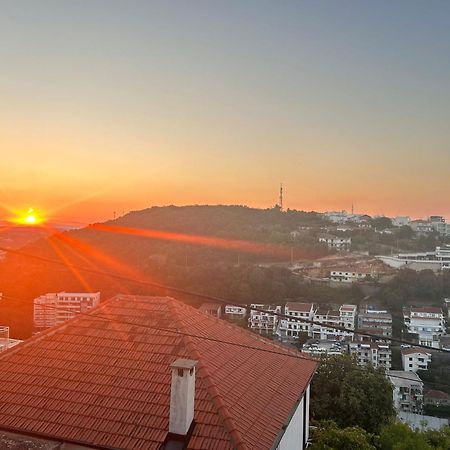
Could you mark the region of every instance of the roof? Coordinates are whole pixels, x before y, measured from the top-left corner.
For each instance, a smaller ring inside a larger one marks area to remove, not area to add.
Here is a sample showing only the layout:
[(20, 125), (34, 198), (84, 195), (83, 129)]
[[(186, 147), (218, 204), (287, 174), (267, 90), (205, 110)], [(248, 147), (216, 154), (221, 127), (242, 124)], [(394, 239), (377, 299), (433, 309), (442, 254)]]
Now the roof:
[(293, 412), (308, 385), (316, 367), (315, 361), (260, 336), (199, 311), (171, 298), (118, 296), (56, 328), (48, 330), (1, 354), (0, 359), (0, 429), (103, 448), (152, 450), (160, 448), (168, 433), (171, 377), (170, 365), (179, 358), (197, 360), (194, 427), (187, 449), (234, 449), (271, 448), (284, 430), (283, 426)]
[(431, 353), (424, 350), (420, 348), (404, 348), (401, 350), (401, 354), (404, 355), (415, 354), (417, 353), (431, 355)]
[(392, 384), (398, 387), (403, 386), (423, 385), (422, 381), (417, 373), (410, 371), (389, 370), (385, 372), (389, 378)]
[(438, 307), (426, 306), (416, 307), (412, 306), (411, 308), (411, 312), (417, 312), (422, 313), (420, 312), (427, 313), (433, 313), (442, 314), (442, 309)]
[(290, 311), (305, 312), (310, 312), (313, 307), (313, 303), (304, 303), (292, 302), (288, 302), (287, 301), (286, 306)]
[(438, 390), (429, 390), (425, 392), (425, 397), (428, 398), (438, 399), (445, 400), (450, 400), (450, 396), (448, 393)]

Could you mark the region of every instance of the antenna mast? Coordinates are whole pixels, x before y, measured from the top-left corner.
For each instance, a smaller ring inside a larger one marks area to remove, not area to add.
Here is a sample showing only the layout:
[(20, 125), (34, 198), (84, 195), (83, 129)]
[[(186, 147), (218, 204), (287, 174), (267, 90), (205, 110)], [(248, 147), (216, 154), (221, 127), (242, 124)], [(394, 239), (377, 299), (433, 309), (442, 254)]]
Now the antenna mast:
[(282, 183), (280, 183), (280, 187), (279, 202), (280, 211), (283, 211), (283, 187)]

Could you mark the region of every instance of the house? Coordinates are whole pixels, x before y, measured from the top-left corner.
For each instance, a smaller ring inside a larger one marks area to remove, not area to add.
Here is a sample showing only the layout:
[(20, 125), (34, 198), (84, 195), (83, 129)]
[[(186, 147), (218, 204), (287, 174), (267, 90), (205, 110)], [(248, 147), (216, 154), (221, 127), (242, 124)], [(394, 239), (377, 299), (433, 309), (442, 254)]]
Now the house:
[[(285, 308), (284, 314), (293, 318), (282, 318), (280, 321), (280, 325), (277, 334), (282, 337), (291, 338), (298, 338), (302, 333), (306, 333), (308, 336), (311, 334), (312, 324), (307, 322), (314, 319), (314, 303), (307, 303), (287, 302)], [(298, 320), (300, 319), (304, 319), (304, 321)]]
[(385, 342), (350, 342), (348, 345), (349, 354), (355, 356), (357, 361), (360, 366), (366, 366), (370, 364), (376, 368), (383, 367), (387, 370), (391, 369), (392, 357), (392, 352), (389, 344)]
[(282, 314), (282, 309), (281, 305), (250, 304), (250, 313), (248, 321), (249, 325), (249, 328), (262, 334), (269, 335), (275, 335), (277, 331), (279, 322), (279, 318), (278, 314)]
[(318, 242), (322, 243), (326, 243), (329, 249), (332, 249), (340, 251), (348, 251), (351, 246), (351, 237), (340, 237), (333, 235), (324, 233), (326, 234), (320, 234), (318, 238)]
[(392, 219), (392, 225), (396, 227), (408, 226), (409, 225), (411, 221), (410, 217), (406, 216), (398, 216)]
[(79, 313), (83, 313), (99, 305), (100, 301), (100, 292), (92, 293), (74, 293), (60, 292), (58, 293), (48, 293), (35, 298), (33, 302), (34, 320), (34, 332), (39, 332), (52, 327), (57, 326), (70, 319)]
[(352, 283), (365, 280), (369, 278), (372, 274), (370, 269), (366, 268), (350, 267), (341, 267), (330, 271), (330, 281), (334, 282), (343, 283)]
[(398, 412), (407, 412), (420, 413), (422, 412), (423, 398), (423, 383), (419, 376), (415, 372), (407, 371), (402, 371), (390, 370), (385, 373), (393, 386), (393, 394), (394, 406)]
[(428, 370), (428, 363), (431, 362), (432, 354), (423, 349), (419, 348), (402, 348), (401, 351), (403, 370), (408, 371), (416, 372), (419, 370)]
[(199, 310), (200, 311), (204, 313), (213, 317), (221, 318), (222, 314), (222, 304), (218, 303), (204, 303), (200, 305)]
[(40, 334), (0, 354), (0, 396), (1, 400), (0, 429), (14, 439), (36, 438), (48, 442), (48, 448), (69, 450), (106, 449), (126, 450), (213, 449), (245, 450), (256, 449), (303, 450), (308, 440), (309, 426), (309, 386), (317, 364), (315, 360), (229, 323), (204, 314), (196, 309), (171, 298), (130, 296), (120, 295), (87, 312)]
[(439, 406), (450, 406), (450, 396), (448, 393), (438, 390), (429, 390), (425, 392), (424, 397), (424, 404), (426, 405)]
[(445, 331), (445, 325), (443, 313), (441, 308), (428, 306), (424, 307), (416, 307), (412, 306), (403, 308), (404, 323), (409, 333), (416, 335), (420, 345), (426, 345), (435, 348), (440, 348), (440, 337)]

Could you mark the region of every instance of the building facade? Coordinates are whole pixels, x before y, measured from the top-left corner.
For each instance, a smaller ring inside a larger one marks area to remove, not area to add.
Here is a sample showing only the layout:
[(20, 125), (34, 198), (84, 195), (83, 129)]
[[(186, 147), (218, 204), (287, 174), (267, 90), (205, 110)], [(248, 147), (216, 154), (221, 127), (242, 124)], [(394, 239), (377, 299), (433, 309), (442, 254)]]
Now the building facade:
[(419, 344), (436, 348), (440, 348), (440, 337), (445, 331), (445, 325), (444, 316), (441, 308), (433, 307), (411, 307), (403, 309), (404, 323), (409, 333), (416, 335), (418, 340)]
[[(248, 321), (249, 323), (249, 328), (261, 334), (270, 335), (275, 335), (277, 331), (279, 322), (279, 318), (278, 314), (282, 313), (282, 307), (279, 305), (251, 304), (250, 307), (250, 312)], [(264, 310), (265, 312), (255, 310), (252, 308), (256, 308), (259, 310)]]
[(358, 315), (358, 329), (366, 333), (383, 336), (388, 338), (392, 336), (392, 315), (386, 310), (369, 306), (361, 307), (361, 310)]
[(392, 359), (392, 354), (390, 345), (384, 342), (350, 342), (348, 345), (349, 354), (355, 356), (359, 366), (368, 366), (369, 364), (376, 368), (383, 367), (387, 370), (391, 369)]
[(432, 357), (432, 354), (420, 348), (404, 348), (401, 350), (403, 370), (408, 371), (416, 372), (419, 370), (428, 370), (428, 365), (431, 361)]
[(39, 332), (52, 327), (57, 326), (74, 317), (80, 313), (84, 313), (100, 304), (100, 293), (74, 293), (60, 292), (58, 293), (50, 293), (42, 295), (34, 300), (34, 332)]
[(311, 334), (312, 324), (307, 322), (313, 320), (315, 311), (313, 303), (307, 303), (287, 302), (285, 308), (285, 315), (292, 318), (282, 318), (280, 321), (280, 325), (277, 334), (283, 338), (298, 338), (302, 333), (306, 333), (309, 337)]
[(395, 371), (391, 370), (387, 372), (387, 376), (393, 386), (393, 396), (394, 406), (398, 412), (403, 412), (422, 413), (423, 407), (423, 383), (419, 376), (415, 372), (407, 371)]

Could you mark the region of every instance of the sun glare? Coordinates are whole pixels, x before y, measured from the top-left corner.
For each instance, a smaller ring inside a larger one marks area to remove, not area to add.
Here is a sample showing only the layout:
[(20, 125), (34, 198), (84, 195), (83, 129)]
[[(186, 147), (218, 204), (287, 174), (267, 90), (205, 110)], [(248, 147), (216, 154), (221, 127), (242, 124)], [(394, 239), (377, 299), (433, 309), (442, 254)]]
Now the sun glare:
[(27, 211), (19, 213), (12, 221), (19, 224), (23, 225), (27, 225), (31, 226), (40, 224), (44, 222), (44, 219), (42, 215), (38, 212), (32, 208), (29, 208)]

